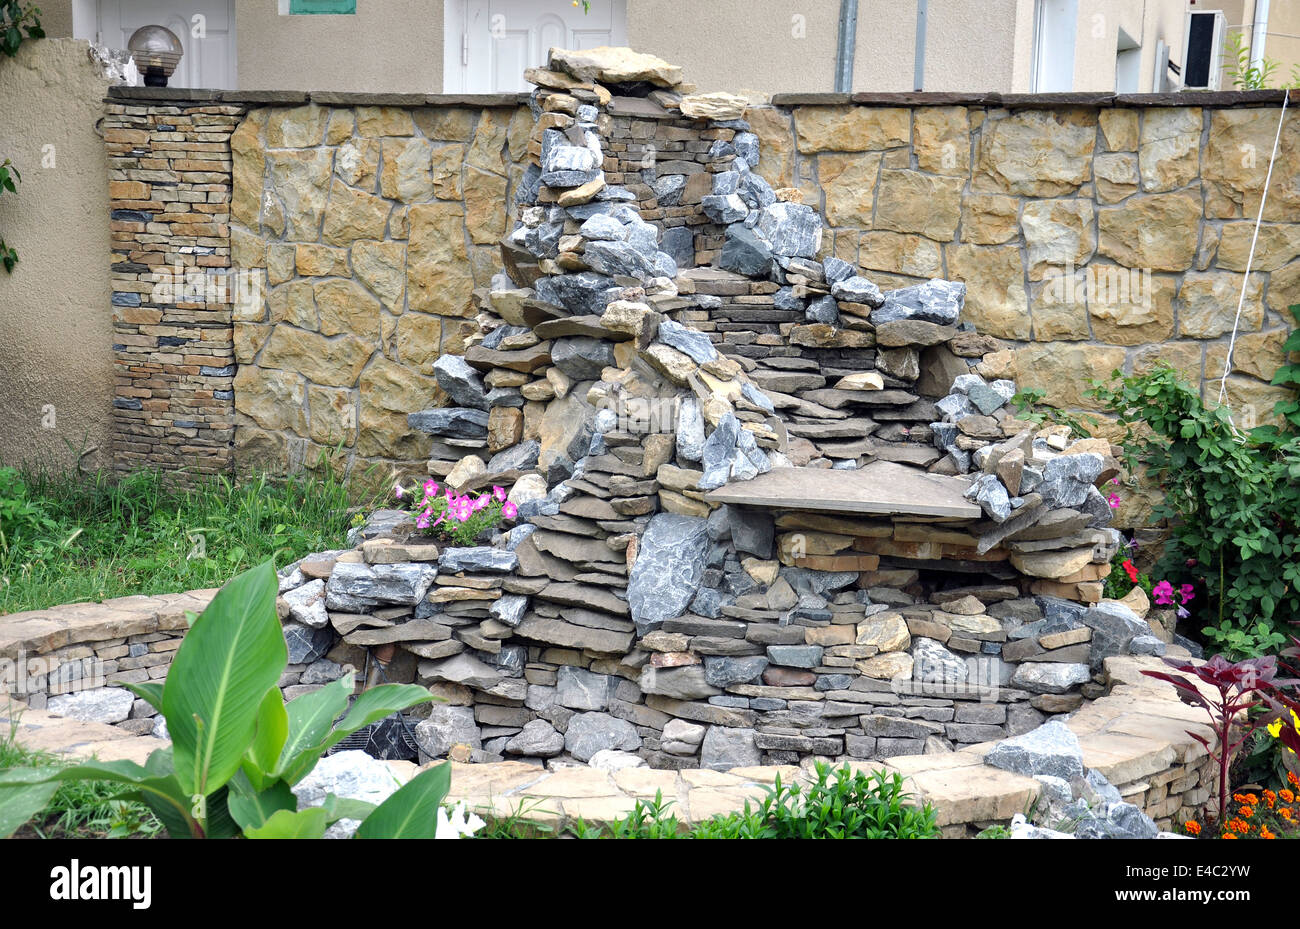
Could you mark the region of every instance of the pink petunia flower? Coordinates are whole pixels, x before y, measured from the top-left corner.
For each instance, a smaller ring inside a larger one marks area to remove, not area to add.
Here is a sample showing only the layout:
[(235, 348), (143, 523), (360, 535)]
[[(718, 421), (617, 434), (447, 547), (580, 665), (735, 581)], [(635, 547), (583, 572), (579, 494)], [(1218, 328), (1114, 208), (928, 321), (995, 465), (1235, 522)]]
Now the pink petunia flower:
[(502, 505), (501, 513), (504, 518), (512, 520), (516, 518), (518, 514), (518, 506), (513, 502), (507, 501)]
[(1169, 581), (1163, 580), (1154, 586), (1152, 592), (1155, 602), (1159, 605), (1173, 605), (1173, 587)]
[(394, 483), (393, 488), (394, 494), (396, 498), (401, 499), (404, 493), (403, 489), (399, 483)]
[(428, 513), (424, 513), (419, 516), (416, 522), (417, 528), (422, 530), (430, 528), (430, 521)]
[(1185, 584), (1180, 586), (1179, 593), (1183, 603), (1184, 604), (1191, 602), (1194, 598), (1195, 592), (1194, 586), (1190, 584)]
[(1117, 494), (1111, 493), (1107, 498), (1108, 505), (1112, 509), (1118, 509), (1121, 503), (1121, 499)]
[(503, 502), (506, 498), (507, 494), (503, 487), (494, 485), (492, 492), (492, 496), (499, 502)]

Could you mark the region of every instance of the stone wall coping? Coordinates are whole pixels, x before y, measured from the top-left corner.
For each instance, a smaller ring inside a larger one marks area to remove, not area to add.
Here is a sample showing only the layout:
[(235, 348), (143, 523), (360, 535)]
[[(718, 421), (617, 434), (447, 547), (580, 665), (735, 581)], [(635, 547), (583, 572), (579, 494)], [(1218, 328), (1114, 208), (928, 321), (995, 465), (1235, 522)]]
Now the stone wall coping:
[(67, 646), (187, 628), (186, 611), (200, 613), (217, 593), (216, 588), (153, 596), (136, 595), (92, 603), (66, 604), (42, 610), (0, 615), (0, 658), (16, 660), (20, 654), (43, 655)]
[(384, 106), (395, 107), (468, 106), (478, 108), (516, 107), (526, 103), (529, 95), (523, 93), (457, 94), (352, 93), (348, 92), (320, 91), (230, 90), (115, 86), (110, 88), (105, 102), (119, 104), (128, 103), (173, 105), (190, 103), (198, 105), (214, 103), (297, 106), (312, 102), (325, 106)]
[(1263, 106), (1280, 104), (1288, 90), (1273, 90), (1163, 93), (1157, 94), (1073, 93), (1006, 94), (996, 92), (982, 93), (938, 92), (864, 93), (790, 93), (772, 95), (772, 106), (840, 106), (850, 104), (889, 107), (964, 106), (1003, 108), (1045, 108), (1084, 107), (1107, 108), (1184, 107), (1223, 108), (1242, 106)]
[[(772, 95), (770, 102), (775, 107), (856, 105), (890, 107), (967, 106), (1002, 108), (1051, 108), (1074, 107), (1117, 108), (1176, 107), (1230, 108), (1241, 106), (1267, 106), (1280, 104), (1287, 90), (1269, 90), (1165, 93), (1155, 94), (1075, 93), (1025, 94), (943, 92), (849, 93), (784, 93)], [(215, 103), (297, 106), (313, 102), (323, 106), (382, 106), (397, 107), (464, 106), (480, 108), (502, 108), (526, 105), (528, 93), (454, 94), (367, 93), (324, 91), (233, 90), (115, 86), (108, 89), (107, 103), (186, 104), (201, 105)], [(678, 114), (658, 108), (634, 108), (625, 102), (610, 109), (613, 114), (677, 119)]]

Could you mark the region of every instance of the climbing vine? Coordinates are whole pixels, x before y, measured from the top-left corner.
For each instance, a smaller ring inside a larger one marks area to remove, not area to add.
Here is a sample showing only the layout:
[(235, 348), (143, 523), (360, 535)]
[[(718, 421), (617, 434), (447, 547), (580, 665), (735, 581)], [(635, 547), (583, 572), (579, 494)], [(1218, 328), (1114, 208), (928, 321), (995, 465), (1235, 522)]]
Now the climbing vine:
[[(45, 37), (39, 18), (42, 10), (31, 4), (24, 5), (18, 0), (0, 0), (0, 53), (13, 58), (24, 40)], [(5, 193), (16, 194), (17, 182), (21, 182), (21, 174), (7, 157), (0, 165), (0, 196)], [(7, 244), (0, 233), (0, 264), (7, 273), (11, 273), (18, 260), (17, 252)]]
[(30, 3), (24, 6), (19, 0), (0, 0), (0, 52), (9, 57), (15, 56), (22, 42), (26, 39), (44, 38), (45, 34), (40, 23), (41, 10)]

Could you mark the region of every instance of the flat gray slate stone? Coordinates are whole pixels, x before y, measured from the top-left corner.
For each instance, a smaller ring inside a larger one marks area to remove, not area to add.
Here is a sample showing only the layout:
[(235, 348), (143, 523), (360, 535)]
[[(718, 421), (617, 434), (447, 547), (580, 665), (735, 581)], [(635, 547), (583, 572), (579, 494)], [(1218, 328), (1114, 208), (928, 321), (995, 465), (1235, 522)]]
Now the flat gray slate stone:
[(857, 470), (845, 471), (805, 468), (776, 468), (747, 481), (733, 482), (709, 493), (706, 498), (710, 502), (841, 513), (923, 515), (978, 519), (982, 516), (980, 508), (961, 497), (970, 484), (962, 479), (928, 473), (893, 462), (874, 461)]

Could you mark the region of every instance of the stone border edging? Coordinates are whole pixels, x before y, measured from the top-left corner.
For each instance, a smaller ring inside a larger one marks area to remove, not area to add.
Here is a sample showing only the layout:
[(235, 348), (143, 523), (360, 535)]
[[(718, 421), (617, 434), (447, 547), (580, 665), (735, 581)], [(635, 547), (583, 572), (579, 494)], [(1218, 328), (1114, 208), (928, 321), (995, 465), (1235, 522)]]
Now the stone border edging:
[[(759, 800), (777, 776), (808, 782), (811, 766), (754, 766), (721, 771), (629, 768), (613, 772), (578, 766), (549, 771), (523, 762), (508, 761), (485, 764), (453, 764), (451, 801), (464, 800), (472, 807), (502, 816), (518, 813), (522, 802), (527, 820), (552, 826), (566, 821), (609, 822), (628, 814), (638, 800), (652, 801), (659, 790), (674, 804), (670, 809), (686, 824), (742, 809), (747, 800)], [(1113, 689), (1072, 714), (1066, 724), (1079, 738), (1085, 765), (1104, 775), (1122, 794), (1167, 828), (1182, 812), (1198, 810), (1210, 798), (1208, 752), (1185, 731), (1190, 727), (1213, 737), (1200, 709), (1183, 704), (1170, 686), (1141, 675), (1141, 670), (1165, 668), (1159, 659), (1127, 656), (1106, 658), (1105, 669)], [(996, 743), (989, 742), (950, 753), (904, 756), (877, 762), (848, 762), (853, 769), (903, 774), (916, 797), (934, 804), (945, 837), (959, 837), (1031, 809), (1042, 787), (1035, 779), (984, 765), (983, 758)], [(98, 604), (76, 604), (0, 617), (0, 657), (14, 658), (22, 650), (48, 651), (71, 644), (184, 627), (186, 610), (200, 611), (216, 592), (210, 589), (169, 595), (124, 597)], [(54, 716), (12, 699), (0, 704), (0, 728), (18, 717), (17, 740), (26, 747), (75, 758), (126, 759), (141, 763), (165, 742), (150, 736), (135, 736), (117, 727)], [(410, 763), (392, 763), (396, 773), (410, 777), (416, 769)]]

